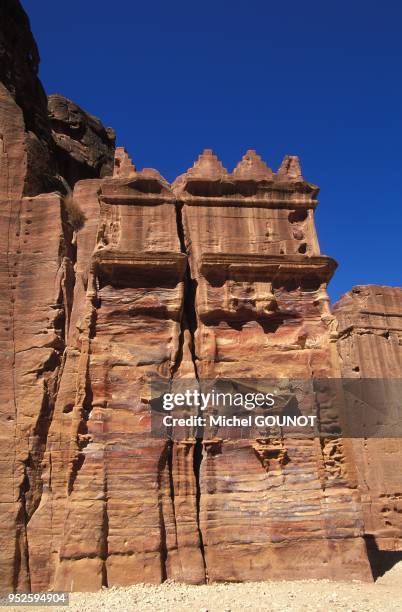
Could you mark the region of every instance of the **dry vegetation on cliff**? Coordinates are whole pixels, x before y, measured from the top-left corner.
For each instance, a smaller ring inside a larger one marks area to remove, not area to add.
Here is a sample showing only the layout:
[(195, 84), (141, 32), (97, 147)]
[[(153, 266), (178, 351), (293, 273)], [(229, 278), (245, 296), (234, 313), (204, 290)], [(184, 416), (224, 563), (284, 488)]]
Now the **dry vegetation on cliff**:
[(64, 196), (63, 201), (64, 205), (67, 215), (68, 221), (75, 231), (81, 230), (85, 223), (86, 219), (85, 215), (77, 203), (74, 199), (72, 192), (70, 192)]

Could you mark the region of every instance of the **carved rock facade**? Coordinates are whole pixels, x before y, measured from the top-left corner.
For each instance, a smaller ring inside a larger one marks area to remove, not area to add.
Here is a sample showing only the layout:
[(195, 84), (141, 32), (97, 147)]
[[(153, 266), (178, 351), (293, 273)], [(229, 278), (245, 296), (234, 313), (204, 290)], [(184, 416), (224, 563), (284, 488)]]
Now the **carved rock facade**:
[[(400, 494), (388, 468), (384, 473), (390, 484), (362, 478), (381, 449), (368, 450), (362, 459), (359, 444), (345, 440), (277, 439), (224, 440), (213, 430), (175, 443), (150, 436), (149, 379), (155, 374), (169, 381), (198, 377), (281, 378), (337, 377), (341, 375), (340, 352), (344, 374), (361, 364), (350, 356), (364, 340), (353, 326), (360, 327), (361, 309), (353, 296), (336, 309), (341, 334), (330, 310), (326, 287), (337, 264), (320, 253), (313, 218), (318, 188), (304, 180), (297, 157), (287, 156), (275, 174), (254, 151), (249, 151), (230, 174), (211, 151), (204, 151), (192, 168), (170, 185), (155, 169), (137, 170), (123, 149), (116, 149), (112, 174), (113, 134), (71, 102), (59, 96), (49, 101), (49, 113), (37, 74), (38, 56), (26, 16), (16, 0), (5, 0), (7, 27), (2, 48), (6, 66), (0, 86), (0, 223), (4, 239), (0, 255), (0, 444), (0, 586), (2, 590), (90, 589), (139, 581), (158, 582), (168, 578), (190, 582), (318, 577), (372, 579), (363, 534), (374, 534), (379, 544), (395, 545), (401, 528), (397, 510), (380, 534), (381, 496)], [(74, 186), (73, 202), (87, 219), (79, 231), (72, 230), (64, 193)], [(387, 329), (393, 341), (386, 348), (390, 375), (399, 372), (394, 329)], [(377, 331), (371, 333), (377, 351), (384, 345)], [(12, 32), (20, 35), (19, 47)]]
[[(41, 484), (24, 527), (21, 545), (29, 561), (29, 573), (21, 566), (17, 585), (29, 583), (32, 589), (81, 589), (143, 581), (158, 582), (168, 578), (194, 583), (221, 580), (255, 580), (267, 578), (321, 577), (370, 579), (371, 574), (364, 543), (362, 515), (351, 448), (347, 441), (270, 439), (226, 441), (206, 430), (204, 438), (171, 442), (150, 436), (149, 381), (152, 373), (170, 379), (190, 377), (277, 377), (298, 378), (337, 376), (338, 362), (326, 287), (336, 263), (319, 253), (313, 219), (317, 188), (303, 180), (297, 158), (286, 158), (276, 175), (250, 150), (230, 175), (211, 151), (205, 151), (191, 169), (171, 186), (154, 170), (137, 171), (123, 150), (116, 150), (114, 177), (77, 182), (73, 196), (88, 220), (77, 236), (74, 293), (67, 269), (61, 282), (66, 328), (65, 348), (51, 375), (55, 386), (35, 470)], [(34, 380), (43, 382), (44, 371), (30, 366)], [(57, 336), (56, 323), (50, 319), (46, 336)], [(45, 269), (35, 276), (35, 288), (49, 274)], [(20, 466), (29, 475), (30, 449)], [(56, 350), (46, 337), (45, 355)]]

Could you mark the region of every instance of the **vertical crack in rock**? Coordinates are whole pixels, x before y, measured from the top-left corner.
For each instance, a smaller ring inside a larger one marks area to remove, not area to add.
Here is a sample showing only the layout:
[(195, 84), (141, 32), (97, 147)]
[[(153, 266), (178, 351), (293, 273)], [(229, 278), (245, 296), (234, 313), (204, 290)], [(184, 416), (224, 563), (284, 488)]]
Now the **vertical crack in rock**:
[[(13, 579), (13, 591), (16, 592), (19, 590), (20, 577), (21, 573), (25, 571), (28, 581), (28, 588), (31, 589), (31, 580), (29, 568), (29, 560), (26, 527), (26, 513), (24, 496), (21, 496), (21, 505), (18, 512), (17, 519), (17, 530), (15, 542), (14, 564)], [(26, 477), (21, 485), (21, 490), (26, 484)]]
[[(164, 478), (169, 455), (171, 456), (171, 451), (172, 443), (169, 439), (166, 444), (160, 457), (158, 465), (157, 479), (158, 493), (158, 504), (159, 520), (161, 539), (160, 549), (161, 571), (162, 583), (167, 579), (167, 566), (166, 568), (168, 553), (167, 545), (166, 526), (163, 510)], [(170, 482), (170, 496), (172, 504), (172, 508), (173, 516), (175, 516), (174, 501), (174, 492), (172, 479), (169, 477)], [(171, 476), (169, 468), (169, 476)]]
[(86, 362), (85, 366), (84, 383), (77, 391), (77, 395), (76, 408), (79, 414), (77, 417), (77, 426), (75, 442), (75, 453), (71, 460), (71, 468), (68, 483), (68, 496), (72, 493), (76, 479), (80, 470), (83, 465), (85, 458), (83, 451), (90, 441), (90, 437), (88, 431), (87, 423), (92, 407), (92, 392), (89, 374), (89, 346), (83, 356)]
[[(184, 295), (183, 312), (181, 324), (178, 357), (172, 376), (177, 371), (183, 354), (184, 332), (187, 328), (190, 336), (189, 347), (194, 368), (195, 378), (199, 383), (199, 377), (197, 365), (197, 358), (195, 344), (195, 335), (197, 328), (196, 297), (197, 285), (197, 281), (192, 278), (189, 262), (187, 260), (187, 266), (184, 278)], [(200, 549), (202, 557), (206, 582), (208, 582), (208, 573), (206, 564), (204, 543), (200, 521), (201, 491), (200, 478), (201, 466), (203, 458), (203, 435), (196, 437), (193, 452), (193, 469), (195, 481), (196, 496), (196, 518)], [(185, 242), (184, 227), (182, 213), (183, 204), (176, 201), (176, 218), (178, 235), (182, 252), (188, 255), (188, 253)], [(202, 417), (202, 412), (199, 406), (197, 416)], [(172, 477), (170, 482), (174, 483)]]
[[(177, 524), (175, 504), (175, 494), (173, 472), (173, 441), (169, 440), (166, 447), (166, 461), (168, 469), (168, 476), (169, 494), (171, 502), (172, 508), (173, 518), (176, 536), (176, 546), (178, 550), (177, 533)], [(164, 574), (161, 576), (164, 581), (167, 577), (167, 569), (166, 565), (167, 557), (167, 552), (166, 531), (165, 533), (165, 545), (166, 553), (164, 569)]]
[(108, 587), (107, 566), (107, 561), (109, 554), (109, 546), (108, 542), (109, 534), (109, 526), (108, 503), (108, 482), (107, 473), (105, 470), (104, 475), (104, 489), (103, 493), (104, 495), (103, 512), (102, 535), (102, 547), (101, 554), (103, 562), (102, 565), (102, 587)]
[[(183, 352), (185, 331), (188, 330), (190, 334), (190, 349), (196, 378), (198, 379), (195, 350), (194, 337), (195, 331), (197, 327), (195, 304), (196, 281), (191, 278), (191, 273), (188, 261), (183, 279), (184, 285), (183, 307), (180, 325), (179, 340), (175, 361), (171, 369), (171, 379), (172, 381), (181, 364), (183, 356)], [(176, 202), (176, 217), (177, 231), (179, 239), (181, 252), (187, 255), (187, 251), (185, 243), (183, 222), (182, 217), (182, 203)]]
[(20, 497), (21, 503), (17, 519), (17, 523), (19, 526), (17, 531), (15, 557), (15, 565), (13, 585), (13, 589), (17, 591), (19, 587), (19, 579), (22, 568), (25, 571), (27, 576), (29, 588), (31, 588), (31, 581), (29, 559), (29, 550), (27, 536), (27, 527), (28, 519), (26, 498), (26, 494), (30, 486), (25, 464), (24, 466), (24, 477), (20, 486)]
[[(190, 348), (195, 374), (195, 378), (199, 380), (197, 365), (197, 357), (195, 349), (195, 333), (197, 329), (197, 320), (195, 300), (196, 300), (197, 281), (192, 278), (189, 264), (187, 261), (187, 266), (184, 278), (184, 297), (183, 312), (181, 324), (179, 347), (178, 355), (181, 359), (183, 352), (184, 332), (187, 328), (190, 334)], [(187, 255), (187, 249), (185, 244), (183, 220), (182, 217), (182, 205), (180, 202), (176, 204), (176, 215), (178, 236), (180, 242), (181, 252)], [(180, 365), (180, 360), (177, 359), (174, 370), (175, 373)]]
[(91, 440), (88, 430), (87, 424), (92, 408), (93, 394), (89, 371), (91, 346), (91, 340), (96, 332), (97, 309), (99, 306), (95, 278), (91, 272), (91, 277), (88, 281), (88, 287), (92, 287), (87, 305), (87, 311), (84, 320), (84, 327), (82, 331), (84, 338), (81, 347), (81, 353), (77, 376), (78, 376), (76, 396), (75, 400), (73, 420), (76, 424), (76, 430), (72, 434), (72, 441), (73, 447), (70, 462), (70, 472), (68, 480), (68, 496), (72, 493), (77, 476), (84, 463), (85, 457), (83, 451)]
[[(72, 422), (76, 424), (76, 430), (72, 434), (71, 440), (73, 447), (71, 452), (70, 467), (67, 490), (68, 496), (72, 493), (77, 476), (84, 462), (85, 458), (83, 451), (90, 441), (87, 424), (92, 408), (92, 401), (93, 397), (89, 371), (90, 342), (94, 332), (97, 312), (96, 306), (93, 301), (97, 299), (92, 295), (89, 300), (89, 311), (85, 319), (85, 330), (86, 336), (81, 346), (81, 352), (80, 361), (78, 369), (78, 377), (76, 395)], [(88, 284), (93, 285), (93, 280)]]
[(208, 582), (208, 573), (205, 556), (205, 550), (203, 536), (200, 521), (201, 488), (200, 483), (200, 471), (203, 458), (203, 438), (198, 436), (194, 447), (193, 464), (193, 468), (195, 477), (196, 489), (196, 516), (200, 545), (200, 549), (202, 556), (204, 568), (206, 582)]

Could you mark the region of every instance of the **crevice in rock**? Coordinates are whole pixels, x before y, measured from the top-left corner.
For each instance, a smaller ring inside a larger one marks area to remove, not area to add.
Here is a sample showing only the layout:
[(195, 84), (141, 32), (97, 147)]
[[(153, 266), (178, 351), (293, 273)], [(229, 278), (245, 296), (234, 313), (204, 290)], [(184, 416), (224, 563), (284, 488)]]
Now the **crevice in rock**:
[(183, 206), (182, 202), (176, 201), (176, 219), (177, 229), (181, 252), (186, 254), (187, 252), (185, 241), (184, 229), (182, 213)]
[(91, 441), (91, 437), (88, 432), (88, 428), (87, 423), (92, 410), (93, 392), (89, 373), (90, 355), (90, 342), (95, 333), (97, 314), (97, 310), (99, 299), (97, 296), (93, 296), (88, 305), (89, 309), (85, 318), (86, 332), (87, 336), (81, 347), (81, 355), (77, 375), (78, 379), (75, 403), (72, 412), (72, 420), (77, 423), (76, 430), (72, 432), (72, 457), (70, 461), (70, 470), (68, 479), (67, 492), (68, 496), (72, 493), (78, 474), (84, 463), (85, 459), (84, 450)]
[[(166, 528), (163, 510), (163, 497), (164, 493), (163, 486), (163, 481), (167, 464), (167, 459), (169, 451), (169, 447), (171, 447), (171, 441), (168, 441), (165, 446), (161, 454), (158, 464), (157, 478), (158, 496), (158, 510), (159, 516), (160, 536), (161, 540), (160, 547), (161, 577), (163, 583), (167, 578), (167, 559), (168, 555), (166, 535)], [(174, 499), (172, 499), (172, 510), (174, 515), (174, 505), (173, 503)]]
[(102, 538), (103, 536), (101, 554), (103, 562), (102, 567), (102, 587), (108, 587), (107, 565), (106, 564), (109, 553), (108, 547), (109, 527), (108, 504), (108, 484), (107, 475), (105, 471), (104, 476), (104, 484), (103, 489), (104, 498), (103, 509), (102, 532)]
[[(184, 333), (186, 329), (190, 332), (190, 350), (194, 367), (195, 377), (198, 381), (197, 358), (195, 347), (195, 335), (197, 328), (196, 299), (197, 281), (192, 278), (189, 262), (187, 260), (187, 265), (184, 277), (184, 289), (183, 308), (179, 344), (178, 357), (172, 372), (172, 377), (179, 367), (183, 353)], [(188, 255), (185, 241), (184, 228), (182, 213), (183, 204), (179, 202), (176, 205), (176, 216), (177, 230), (180, 243), (181, 252)]]
[[(189, 347), (193, 363), (195, 378), (199, 383), (199, 375), (197, 365), (197, 357), (195, 345), (195, 335), (198, 327), (196, 308), (196, 301), (197, 281), (192, 278), (189, 262), (187, 260), (187, 266), (184, 279), (184, 294), (183, 309), (178, 356), (172, 375), (178, 370), (183, 353), (184, 331), (187, 329), (190, 335), (190, 340)], [(205, 578), (208, 583), (208, 575), (205, 557), (205, 551), (200, 519), (201, 491), (200, 476), (201, 466), (203, 458), (203, 436), (196, 436), (193, 452), (193, 471), (195, 479), (196, 514), (196, 518), (200, 549), (203, 562)], [(176, 214), (177, 230), (180, 243), (181, 251), (188, 256), (188, 252), (185, 241), (185, 236), (182, 212), (183, 204), (177, 201), (176, 206)], [(199, 407), (198, 412), (198, 416), (203, 416)]]
[(194, 448), (193, 461), (193, 469), (195, 478), (196, 494), (196, 516), (199, 539), (200, 545), (200, 549), (203, 561), (206, 582), (208, 582), (208, 573), (205, 556), (205, 550), (202, 531), (200, 521), (201, 490), (200, 481), (200, 473), (203, 456), (203, 438), (200, 437), (196, 439)]
[(64, 304), (64, 324), (63, 326), (64, 334), (63, 338), (66, 344), (69, 328), (70, 317), (73, 305), (75, 280), (75, 266), (77, 262), (77, 255), (76, 234), (70, 224), (68, 218), (68, 213), (66, 209), (64, 198), (60, 199), (60, 211), (63, 231), (63, 235), (60, 244), (59, 254), (61, 273), (60, 287), (62, 304)]
[(169, 440), (167, 447), (167, 462), (169, 478), (169, 493), (172, 504), (174, 521), (176, 527), (176, 518), (174, 502), (175, 500), (175, 493), (173, 475), (173, 441)]
[(166, 528), (163, 507), (163, 497), (166, 490), (166, 485), (165, 478), (168, 477), (169, 498), (171, 503), (172, 512), (176, 538), (176, 549), (178, 548), (177, 537), (177, 527), (175, 505), (175, 492), (173, 474), (173, 451), (174, 449), (172, 440), (168, 440), (164, 448), (159, 461), (158, 470), (158, 501), (160, 522), (161, 542), (160, 550), (161, 556), (161, 578), (163, 582), (168, 579), (167, 569), (168, 550)]
[[(180, 327), (178, 345), (174, 361), (170, 369), (170, 380), (173, 380), (182, 362), (183, 357), (184, 343), (185, 330), (188, 329), (188, 310), (187, 306), (188, 298), (187, 299), (190, 276), (190, 270), (188, 260), (187, 262), (185, 273), (183, 279), (184, 288), (183, 305), (180, 322)], [(185, 243), (183, 222), (182, 217), (182, 203), (178, 202), (176, 204), (176, 222), (177, 232), (180, 244), (180, 249), (182, 253), (187, 254)]]
[(31, 587), (31, 581), (29, 563), (29, 553), (26, 528), (27, 522), (26, 518), (27, 516), (25, 504), (24, 489), (28, 484), (26, 473), (20, 488), (20, 505), (16, 519), (17, 527), (15, 537), (14, 569), (13, 576), (13, 591), (15, 592), (21, 589), (20, 578), (25, 574), (27, 578), (28, 582), (27, 586), (30, 591)]
[(85, 395), (80, 408), (80, 418), (76, 434), (76, 453), (71, 462), (71, 468), (68, 483), (68, 496), (72, 493), (78, 474), (85, 461), (85, 456), (83, 452), (90, 441), (87, 424), (92, 407), (93, 394), (88, 371), (89, 361), (88, 359), (86, 366), (85, 379)]
[[(27, 481), (27, 486), (23, 493), (25, 502), (27, 525), (41, 503), (43, 485), (42, 476), (42, 464), (46, 448), (48, 434), (52, 420), (54, 410), (57, 382), (59, 375), (57, 372), (53, 380), (44, 382), (45, 390), (39, 416), (33, 431), (32, 437), (31, 450), (27, 459), (24, 463), (24, 467)], [(52, 389), (49, 389), (50, 382)]]

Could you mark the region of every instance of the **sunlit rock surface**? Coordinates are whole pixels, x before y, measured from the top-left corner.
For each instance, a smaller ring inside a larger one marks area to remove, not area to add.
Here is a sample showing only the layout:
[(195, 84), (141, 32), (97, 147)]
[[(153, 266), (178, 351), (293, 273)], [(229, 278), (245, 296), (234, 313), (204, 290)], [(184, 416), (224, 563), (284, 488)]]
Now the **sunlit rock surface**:
[[(401, 375), (400, 344), (401, 289), (363, 287), (345, 296), (331, 314), (326, 289), (337, 263), (320, 252), (314, 224), (318, 188), (304, 179), (297, 156), (286, 156), (275, 173), (255, 151), (249, 150), (230, 173), (209, 149), (171, 185), (155, 169), (137, 169), (123, 147), (114, 151), (114, 136), (100, 122), (62, 96), (50, 97), (49, 108), (36, 74), (39, 59), (26, 16), (16, 0), (2, 3), (2, 82), (0, 86), (0, 222), (3, 238), (0, 254), (0, 441), (0, 585), (2, 590), (88, 590), (137, 582), (160, 582), (168, 578), (189, 582), (306, 578), (372, 579), (364, 537), (373, 538), (377, 547), (397, 548), (400, 538), (400, 443), (396, 441), (363, 441), (277, 438), (227, 440), (218, 429), (207, 429), (196, 439), (192, 430), (179, 442), (150, 435), (150, 381), (155, 375), (168, 382), (218, 377), (304, 379), (346, 376), (397, 377)], [(18, 30), (21, 43), (17, 49), (12, 33)]]

